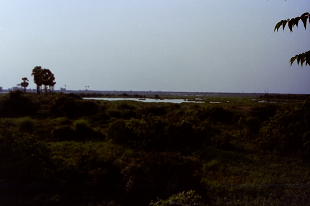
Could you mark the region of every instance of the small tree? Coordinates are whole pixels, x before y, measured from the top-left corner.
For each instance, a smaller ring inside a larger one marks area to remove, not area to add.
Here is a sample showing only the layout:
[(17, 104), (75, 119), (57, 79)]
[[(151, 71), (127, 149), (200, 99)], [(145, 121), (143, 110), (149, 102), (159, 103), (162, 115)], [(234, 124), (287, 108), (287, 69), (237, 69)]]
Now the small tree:
[(26, 87), (28, 87), (29, 83), (28, 84), (29, 79), (28, 81), (27, 77), (24, 77), (22, 78), (23, 82), (21, 84), (22, 87), (24, 87), (24, 92), (26, 92)]
[[(282, 20), (277, 23), (274, 29), (274, 31), (278, 31), (281, 25), (284, 31), (285, 26), (288, 25), (288, 27), (292, 33), (293, 30), (292, 30), (294, 26), (298, 27), (299, 20), (301, 20), (303, 23), (305, 29), (306, 29), (308, 18), (310, 24), (310, 14), (307, 12), (298, 17), (294, 18), (285, 20)], [(299, 54), (298, 54), (291, 58), (290, 61), (291, 65), (293, 64), (295, 60), (297, 60), (297, 64), (301, 64), (302, 67), (305, 62), (305, 65), (309, 65), (310, 67), (310, 50), (303, 53)]]

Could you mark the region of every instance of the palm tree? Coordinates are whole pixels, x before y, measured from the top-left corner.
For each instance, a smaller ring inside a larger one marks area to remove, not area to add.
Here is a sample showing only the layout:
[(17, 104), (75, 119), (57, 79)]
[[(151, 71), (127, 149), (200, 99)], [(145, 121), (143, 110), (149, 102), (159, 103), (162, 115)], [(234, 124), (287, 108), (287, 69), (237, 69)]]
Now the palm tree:
[(47, 86), (51, 86), (50, 87), (55, 85), (57, 83), (53, 81), (55, 80), (55, 78), (53, 73), (48, 69), (43, 69), (42, 72), (42, 81), (43, 79), (42, 84), (44, 85), (44, 89), (47, 96)]
[(26, 94), (26, 87), (30, 84), (28, 83), (29, 79), (28, 81), (27, 77), (24, 77), (22, 78), (23, 82), (21, 84), (22, 87), (24, 87), (24, 91)]
[(30, 75), (34, 76), (34, 83), (37, 84), (37, 94), (40, 94), (40, 89), (43, 83), (42, 74), (42, 72), (43, 70), (41, 66), (37, 66), (32, 70), (32, 74)]

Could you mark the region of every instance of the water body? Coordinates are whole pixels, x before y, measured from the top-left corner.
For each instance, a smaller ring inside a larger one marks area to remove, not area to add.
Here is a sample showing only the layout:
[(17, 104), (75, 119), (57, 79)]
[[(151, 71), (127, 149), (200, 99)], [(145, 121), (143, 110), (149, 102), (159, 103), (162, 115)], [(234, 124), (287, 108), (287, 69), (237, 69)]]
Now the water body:
[(189, 101), (182, 99), (155, 99), (147, 98), (143, 99), (133, 98), (84, 98), (82, 99), (94, 100), (98, 100), (115, 101), (122, 101), (126, 100), (135, 101), (151, 103), (179, 103), (177, 104), (184, 103), (205, 103), (202, 101)]

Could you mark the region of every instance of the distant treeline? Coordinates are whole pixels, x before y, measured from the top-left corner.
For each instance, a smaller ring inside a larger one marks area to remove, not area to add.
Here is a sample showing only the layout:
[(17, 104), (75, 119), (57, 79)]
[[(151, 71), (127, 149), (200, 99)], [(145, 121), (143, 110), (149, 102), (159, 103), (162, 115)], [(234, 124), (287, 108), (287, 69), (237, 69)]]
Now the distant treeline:
[(266, 93), (266, 94), (259, 96), (259, 98), (268, 99), (268, 98), (271, 99), (287, 99), (294, 100), (292, 99), (299, 100), (303, 100), (309, 97), (310, 97), (310, 95), (308, 94), (272, 94)]

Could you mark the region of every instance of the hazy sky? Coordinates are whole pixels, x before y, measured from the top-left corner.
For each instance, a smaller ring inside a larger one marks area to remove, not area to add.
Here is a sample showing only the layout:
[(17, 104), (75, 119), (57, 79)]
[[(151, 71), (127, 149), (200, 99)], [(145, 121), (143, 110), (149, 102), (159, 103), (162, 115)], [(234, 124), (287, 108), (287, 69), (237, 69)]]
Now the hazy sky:
[(290, 65), (289, 61), (291, 57), (310, 49), (310, 23), (306, 31), (301, 25), (291, 33), (288, 29), (273, 32), (275, 24), (282, 19), (292, 18), (310, 11), (310, 0), (304, 0), (148, 0), (0, 0), (0, 85), (5, 89), (10, 88), (21, 82), (21, 77), (29, 77), (29, 88), (35, 88), (31, 74), (33, 67), (38, 66), (49, 69), (54, 73), (56, 80), (56, 89), (64, 87), (75, 90), (84, 90), (86, 85), (91, 90), (141, 90), (221, 92), (259, 92), (282, 93), (310, 93), (310, 66)]

